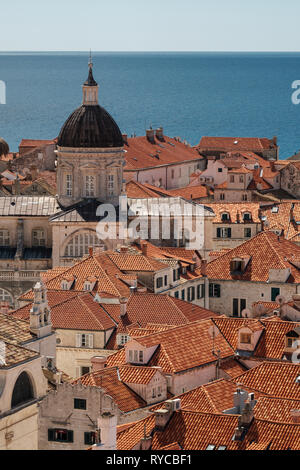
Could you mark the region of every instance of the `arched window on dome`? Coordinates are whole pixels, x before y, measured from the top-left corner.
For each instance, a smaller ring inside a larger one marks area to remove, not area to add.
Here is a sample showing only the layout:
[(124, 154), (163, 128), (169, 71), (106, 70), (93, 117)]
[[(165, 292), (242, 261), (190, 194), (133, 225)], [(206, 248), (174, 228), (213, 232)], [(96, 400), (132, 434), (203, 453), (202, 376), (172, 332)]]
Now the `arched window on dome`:
[(13, 391), (11, 403), (11, 408), (13, 408), (34, 399), (34, 395), (33, 386), (30, 378), (27, 372), (25, 372), (25, 371), (21, 373), (16, 381)]
[(93, 247), (99, 245), (99, 240), (96, 232), (80, 232), (75, 235), (70, 239), (65, 248), (64, 257), (81, 257), (89, 253), (89, 247)]
[(13, 305), (13, 298), (11, 294), (7, 291), (1, 288), (0, 289), (0, 302), (9, 302), (10, 305)]

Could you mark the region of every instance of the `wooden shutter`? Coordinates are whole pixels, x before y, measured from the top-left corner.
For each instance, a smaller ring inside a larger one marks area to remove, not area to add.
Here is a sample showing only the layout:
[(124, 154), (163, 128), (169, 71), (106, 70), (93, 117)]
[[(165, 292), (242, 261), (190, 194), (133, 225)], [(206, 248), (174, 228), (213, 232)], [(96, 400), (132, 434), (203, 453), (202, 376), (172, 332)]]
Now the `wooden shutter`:
[(88, 340), (89, 348), (93, 348), (93, 334), (89, 334), (88, 336)]

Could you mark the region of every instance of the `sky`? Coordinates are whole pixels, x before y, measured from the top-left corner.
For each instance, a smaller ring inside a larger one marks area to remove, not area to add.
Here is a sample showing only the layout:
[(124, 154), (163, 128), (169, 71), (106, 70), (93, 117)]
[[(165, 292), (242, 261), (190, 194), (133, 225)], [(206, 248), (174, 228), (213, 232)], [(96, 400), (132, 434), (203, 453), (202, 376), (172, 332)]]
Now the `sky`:
[(1, 35), (0, 44), (0, 51), (86, 51), (90, 49), (97, 51), (300, 51), (300, 30), (299, 26), (300, 0), (42, 0), (0, 0)]

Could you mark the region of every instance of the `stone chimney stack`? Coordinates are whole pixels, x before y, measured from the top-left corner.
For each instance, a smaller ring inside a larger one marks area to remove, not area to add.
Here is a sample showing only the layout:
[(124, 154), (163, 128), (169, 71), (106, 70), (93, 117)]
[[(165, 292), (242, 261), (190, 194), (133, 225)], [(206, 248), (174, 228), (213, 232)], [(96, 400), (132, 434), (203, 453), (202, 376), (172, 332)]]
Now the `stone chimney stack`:
[(167, 400), (164, 405), (164, 408), (159, 409), (155, 411), (154, 410), (155, 420), (155, 426), (158, 430), (163, 431), (172, 416), (174, 412), (180, 410), (181, 406), (181, 400), (179, 399), (174, 399), (172, 400)]
[(206, 273), (207, 267), (207, 260), (205, 260), (203, 259), (201, 263), (201, 272), (202, 276), (206, 276), (208, 274)]
[(119, 299), (120, 305), (120, 317), (124, 317), (126, 315), (127, 311), (127, 303), (128, 299), (124, 297), (122, 297)]
[(100, 431), (100, 440), (101, 450), (116, 450), (117, 444), (117, 438), (116, 440), (117, 432), (117, 417), (109, 412), (104, 412), (98, 419), (98, 427)]
[(160, 127), (156, 129), (156, 133), (155, 133), (158, 140), (163, 141), (164, 141), (163, 128), (164, 127)]
[(155, 136), (155, 131), (151, 128), (146, 130), (146, 136), (148, 141), (153, 144), (154, 142), (155, 144), (154, 134)]
[(148, 243), (145, 241), (141, 241), (140, 244), (141, 250), (143, 255), (147, 257), (148, 255)]
[(104, 356), (95, 356), (91, 358), (92, 370), (94, 372), (98, 371), (99, 370), (103, 370), (105, 367), (107, 360), (108, 359)]

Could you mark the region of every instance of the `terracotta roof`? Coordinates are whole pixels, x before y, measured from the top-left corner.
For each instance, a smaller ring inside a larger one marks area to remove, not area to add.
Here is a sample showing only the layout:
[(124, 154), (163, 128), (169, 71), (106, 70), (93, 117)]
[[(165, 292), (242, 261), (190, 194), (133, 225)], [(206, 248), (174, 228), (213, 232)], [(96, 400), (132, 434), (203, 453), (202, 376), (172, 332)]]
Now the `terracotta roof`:
[[(135, 340), (140, 344), (147, 348), (157, 346), (157, 347), (148, 364), (150, 366), (161, 366), (164, 372), (175, 373), (217, 361), (217, 354), (212, 352), (214, 347), (215, 351), (220, 350), (220, 357), (225, 358), (233, 356), (234, 352), (228, 343), (222, 335), (217, 335), (213, 340), (213, 333), (214, 325), (212, 320), (203, 320), (174, 328), (161, 332), (138, 338)], [(124, 358), (118, 353), (110, 356), (108, 359), (108, 364), (114, 364)], [(198, 340), (201, 336), (201, 341)]]
[(15, 344), (23, 344), (31, 341), (35, 339), (37, 336), (30, 332), (29, 327), (27, 322), (21, 319), (14, 318), (10, 315), (0, 313), (0, 340)]
[[(81, 330), (102, 331), (117, 327), (115, 323), (99, 303), (94, 301), (94, 299), (91, 293), (87, 293), (83, 294), (73, 293), (64, 299), (58, 294), (56, 301), (52, 291), (51, 300), (52, 305), (49, 303), (51, 309), (51, 318), (52, 324), (55, 329), (64, 329)], [(13, 314), (13, 317), (29, 319), (31, 304), (16, 310)]]
[(130, 181), (126, 183), (126, 191), (127, 197), (133, 198), (137, 198), (162, 197), (158, 193), (154, 191), (147, 186), (143, 184), (137, 182), (133, 180)]
[(56, 140), (47, 140), (29, 139), (22, 139), (19, 145), (19, 147), (30, 147), (34, 148), (39, 147), (46, 145), (51, 145), (56, 143)]
[(253, 178), (249, 184), (247, 189), (250, 190), (268, 190), (273, 189), (273, 187), (270, 183), (265, 180), (263, 176), (261, 176), (261, 169), (255, 169), (257, 170), (253, 170)]
[(202, 159), (197, 150), (173, 138), (164, 136), (164, 141), (160, 141), (155, 136), (154, 143), (149, 142), (145, 135), (140, 137), (128, 138), (128, 145), (124, 145), (126, 165), (125, 164), (124, 171), (168, 165), (171, 164), (180, 164), (186, 161), (194, 161)]
[(128, 384), (140, 384), (147, 385), (153, 378), (158, 371), (158, 369), (149, 367), (135, 366), (122, 366), (119, 370), (121, 381)]
[(234, 359), (227, 359), (221, 363), (220, 368), (223, 372), (227, 374), (228, 376), (233, 378), (241, 374), (247, 370), (245, 366), (241, 364), (238, 360)]
[[(4, 354), (4, 358), (5, 362), (3, 363), (0, 359), (0, 370), (7, 368), (12, 367), (28, 360), (34, 359), (39, 357), (39, 353), (35, 351), (30, 350), (20, 346), (21, 345), (14, 344), (6, 342), (3, 337), (5, 348)], [(3, 349), (3, 345), (2, 347), (1, 349)]]
[(154, 272), (166, 269), (168, 266), (155, 260), (142, 255), (143, 254), (134, 254), (129, 252), (127, 253), (118, 253), (106, 254), (110, 259), (117, 267), (121, 271), (131, 271), (138, 272), (136, 271), (149, 272)]
[(94, 372), (89, 373), (75, 380), (73, 383), (81, 383), (86, 386), (94, 386), (101, 387), (109, 395), (113, 398), (122, 412), (129, 412), (146, 406), (146, 402), (119, 379), (118, 370), (116, 366), (111, 368), (107, 368)]
[(210, 194), (210, 192), (206, 186), (200, 185), (196, 185), (194, 186), (189, 186), (182, 188), (169, 190), (172, 196), (179, 196), (190, 200), (203, 198), (207, 198)]
[(254, 409), (254, 414), (257, 419), (270, 421), (282, 423), (288, 423), (293, 424), (294, 422), (291, 411), (294, 410), (300, 410), (300, 396), (298, 400), (269, 397), (260, 397), (257, 402)]
[(261, 152), (266, 149), (274, 148), (274, 141), (266, 138), (262, 138), (234, 137), (205, 137), (207, 136), (201, 138), (199, 145), (197, 147), (200, 152), (206, 150), (215, 150), (227, 152), (230, 151), (246, 151)]
[(104, 308), (115, 321), (118, 322), (118, 328), (112, 336), (107, 345), (108, 349), (117, 349), (116, 338), (117, 333), (127, 331), (128, 327), (133, 324), (137, 324), (142, 328), (147, 327), (149, 322), (159, 325), (163, 324), (176, 326), (186, 324), (193, 321), (205, 319), (217, 316), (214, 312), (203, 308), (189, 302), (186, 302), (168, 295), (147, 293), (134, 292), (130, 297), (127, 303), (127, 308), (126, 315), (120, 318), (120, 305), (105, 304)]
[[(287, 202), (283, 202), (266, 206), (261, 208), (261, 215), (267, 218), (264, 222), (264, 230), (270, 230), (278, 229), (284, 231), (283, 235), (286, 239), (293, 240), (297, 240), (299, 236), (300, 232), (300, 201), (291, 201)], [(275, 207), (277, 211), (275, 213), (274, 209)]]
[(238, 376), (234, 380), (235, 382), (247, 387), (257, 390), (271, 396), (281, 398), (293, 399), (300, 400), (300, 390), (299, 383), (296, 383), (296, 378), (300, 376), (300, 365), (291, 363), (281, 362), (263, 362), (257, 366)]
[[(213, 219), (213, 223), (248, 223), (260, 223), (259, 213), (260, 209), (260, 204), (255, 202), (227, 203), (212, 203), (210, 202), (205, 204), (212, 209), (215, 214), (215, 218)], [(225, 221), (222, 221), (222, 213), (228, 213), (230, 218), (229, 222)], [(251, 219), (249, 222), (248, 220), (244, 222), (243, 217), (244, 213), (251, 213)]]
[[(290, 283), (300, 283), (300, 271), (289, 261), (296, 257), (300, 256), (300, 247), (293, 243), (277, 236), (273, 232), (269, 231), (260, 233), (254, 237), (212, 261), (207, 264), (207, 276), (211, 279), (237, 280), (267, 282), (269, 278), (269, 269), (290, 269), (291, 273), (287, 281)], [(249, 258), (249, 262), (242, 274), (234, 274), (230, 272), (230, 267), (231, 259), (243, 257)], [(262, 258), (261, 253), (265, 253)]]

